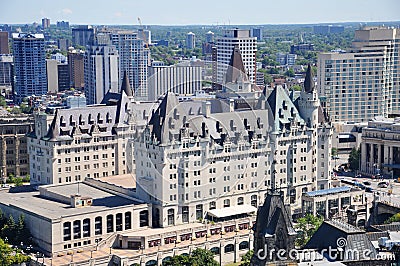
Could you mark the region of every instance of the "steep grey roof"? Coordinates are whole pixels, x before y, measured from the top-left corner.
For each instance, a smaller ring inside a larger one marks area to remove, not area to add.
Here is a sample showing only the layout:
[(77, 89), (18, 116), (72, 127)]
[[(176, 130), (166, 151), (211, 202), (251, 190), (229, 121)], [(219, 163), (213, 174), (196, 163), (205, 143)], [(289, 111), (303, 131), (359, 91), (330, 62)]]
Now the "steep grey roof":
[(133, 92), (130, 86), (129, 79), (126, 71), (125, 70), (124, 75), (122, 82), (121, 89), (121, 93), (124, 92), (125, 92), (128, 97), (132, 97), (133, 96)]
[(208, 137), (221, 144), (225, 141), (229, 141), (236, 142), (239, 138), (243, 138), (249, 141), (253, 138), (259, 137), (260, 139), (264, 139), (272, 129), (273, 116), (269, 106), (263, 109), (257, 110), (245, 109), (229, 112), (229, 104), (223, 100), (217, 99), (208, 101), (211, 110), (207, 116), (203, 114), (206, 102), (195, 101), (191, 102), (179, 102), (176, 96), (171, 93), (167, 94), (151, 117), (149, 124), (149, 128), (152, 136), (156, 138), (158, 142), (165, 143), (174, 140), (180, 140), (184, 130), (188, 130), (189, 134), (193, 134), (193, 136)]
[(293, 227), (292, 222), (280, 195), (276, 193), (269, 193), (266, 198), (264, 204), (258, 209), (256, 225), (255, 232), (260, 236), (273, 236), (276, 232), (278, 223), (283, 223), (286, 228), (289, 235), (295, 235), (297, 234)]
[(290, 126), (291, 121), (294, 120), (301, 124), (304, 124), (304, 120), (300, 115), (298, 110), (287, 94), (281, 86), (276, 86), (268, 98), (268, 102), (269, 104), (275, 119), (274, 124), (274, 131), (281, 131), (285, 127)]
[(240, 51), (239, 46), (235, 45), (232, 53), (229, 65), (227, 69), (225, 80), (226, 83), (236, 83), (239, 81), (247, 81), (249, 80), (247, 75), (245, 69)]
[(307, 69), (304, 84), (304, 88), (305, 92), (310, 93), (315, 89), (315, 84), (313, 79), (312, 68), (310, 64), (309, 64)]
[(131, 102), (123, 90), (121, 93), (108, 92), (103, 99), (102, 104), (76, 108), (64, 109), (57, 109), (46, 136), (46, 140), (55, 141), (72, 139), (74, 135), (80, 134), (86, 137), (90, 137), (94, 133), (106, 136), (110, 136), (114, 134), (114, 129), (117, 127), (124, 127), (128, 125), (128, 111), (131, 110)]

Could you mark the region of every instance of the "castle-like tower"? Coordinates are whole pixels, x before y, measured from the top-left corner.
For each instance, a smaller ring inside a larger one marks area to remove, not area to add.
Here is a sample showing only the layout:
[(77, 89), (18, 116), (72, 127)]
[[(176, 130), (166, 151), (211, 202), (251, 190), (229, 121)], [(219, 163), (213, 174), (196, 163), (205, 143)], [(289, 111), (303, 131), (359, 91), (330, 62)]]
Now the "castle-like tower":
[(313, 174), (317, 179), (317, 185), (318, 189), (326, 189), (330, 187), (330, 177), (332, 174), (332, 167), (330, 162), (332, 143), (331, 139), (332, 135), (332, 127), (328, 118), (320, 103), (320, 102), (313, 78), (312, 69), (310, 65), (308, 65), (303, 88), (297, 101), (298, 108), (301, 115), (305, 120), (308, 127), (314, 131), (312, 136), (313, 162), (312, 160), (313, 168)]

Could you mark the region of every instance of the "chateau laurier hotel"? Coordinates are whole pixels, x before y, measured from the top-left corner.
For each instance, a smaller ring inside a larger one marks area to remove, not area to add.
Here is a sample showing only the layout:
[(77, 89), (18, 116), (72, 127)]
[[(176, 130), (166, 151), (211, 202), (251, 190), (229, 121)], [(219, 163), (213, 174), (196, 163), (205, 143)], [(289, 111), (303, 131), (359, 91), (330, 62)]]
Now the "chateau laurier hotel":
[[(234, 47), (222, 90), (215, 99), (203, 100), (179, 101), (177, 96), (169, 91), (159, 103), (138, 103), (125, 77), (120, 93), (108, 93), (101, 104), (79, 108), (59, 109), (53, 114), (37, 114), (35, 121), (35, 131), (28, 136), (28, 144), (32, 185), (39, 186), (39, 192), (1, 193), (1, 207), (7, 212), (15, 214), (23, 213), (35, 239), (49, 255), (79, 248), (108, 244), (113, 247), (139, 249), (166, 244), (180, 236), (179, 226), (192, 223), (192, 231), (206, 221), (224, 223), (246, 218), (246, 226), (237, 228), (250, 228), (256, 210), (263, 202), (268, 190), (274, 187), (280, 189), (285, 203), (290, 206), (293, 213), (301, 209), (300, 197), (304, 192), (329, 188), (332, 172), (331, 159), (331, 125), (320, 105), (310, 66), (307, 71), (303, 90), (299, 92), (289, 92), (279, 86), (271, 90), (260, 91), (247, 77), (239, 49)], [(174, 231), (174, 236), (168, 240), (151, 240), (152, 231), (156, 227)], [(122, 176), (129, 176), (131, 187), (116, 183)], [(50, 228), (43, 231), (34, 230), (39, 224)], [(27, 210), (28, 206), (37, 206), (37, 212)], [(205, 236), (214, 232), (207, 227)], [(193, 232), (199, 239), (205, 235)]]

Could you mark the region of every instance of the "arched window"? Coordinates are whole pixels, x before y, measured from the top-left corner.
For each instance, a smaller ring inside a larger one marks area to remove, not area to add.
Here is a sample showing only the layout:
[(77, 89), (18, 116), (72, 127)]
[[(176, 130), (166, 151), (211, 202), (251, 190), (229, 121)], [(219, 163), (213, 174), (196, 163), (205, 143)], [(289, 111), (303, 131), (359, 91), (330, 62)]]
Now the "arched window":
[(168, 219), (168, 225), (174, 225), (174, 209), (168, 209), (167, 213)]
[(258, 204), (257, 197), (257, 195), (252, 195), (251, 198), (251, 204), (252, 206), (257, 208)]
[(244, 203), (244, 198), (243, 197), (239, 197), (237, 200), (237, 205), (243, 205)]
[(107, 112), (106, 118), (106, 122), (109, 123), (113, 122), (112, 121), (111, 115)]
[(234, 250), (234, 245), (233, 244), (229, 244), (225, 246), (224, 251), (226, 253), (233, 252)]
[(122, 223), (123, 221), (122, 217), (122, 213), (117, 213), (116, 216), (116, 231), (122, 231), (123, 229)]
[(209, 250), (214, 254), (217, 255), (221, 254), (220, 253), (220, 248), (218, 247), (214, 247)]
[(63, 225), (63, 229), (64, 241), (68, 241), (71, 240), (71, 222), (64, 222)]
[(90, 237), (90, 220), (91, 219), (87, 218), (83, 220), (83, 237)]
[(92, 116), (92, 114), (89, 114), (88, 119), (88, 124), (93, 124), (94, 122)]
[(73, 117), (74, 116), (70, 115), (70, 120), (69, 118), (70, 122), (69, 120), (70, 126), (75, 126), (75, 121), (74, 123)]
[(103, 122), (101, 116), (100, 112), (99, 114), (98, 112), (97, 119), (97, 123), (100, 124)]
[(103, 217), (99, 216), (95, 218), (95, 235), (101, 235), (102, 233), (102, 218)]
[(216, 203), (217, 202), (213, 201), (209, 203), (209, 210), (217, 209), (216, 208)]
[(131, 229), (132, 228), (132, 224), (131, 219), (132, 221), (132, 216), (131, 212), (125, 212), (125, 230)]
[(249, 242), (247, 241), (243, 241), (239, 243), (239, 250), (248, 249), (249, 247)]
[(80, 114), (79, 117), (79, 125), (84, 125), (85, 123), (85, 122), (82, 117), (82, 114)]
[(149, 215), (148, 210), (145, 210), (140, 212), (140, 227), (150, 226), (149, 225), (149, 217), (148, 217)]
[(230, 207), (230, 200), (229, 199), (225, 199), (224, 202), (224, 207)]
[(66, 127), (64, 118), (62, 115), (60, 118), (60, 126), (64, 127), (65, 125)]
[(151, 260), (147, 262), (146, 262), (145, 266), (157, 266), (157, 261), (155, 260)]
[(80, 239), (81, 237), (81, 221), (79, 220), (75, 220), (73, 223), (73, 233), (74, 237), (72, 238), (76, 239)]
[(114, 232), (114, 218), (112, 214), (108, 215), (107, 214), (106, 220), (107, 218), (107, 233), (108, 233)]

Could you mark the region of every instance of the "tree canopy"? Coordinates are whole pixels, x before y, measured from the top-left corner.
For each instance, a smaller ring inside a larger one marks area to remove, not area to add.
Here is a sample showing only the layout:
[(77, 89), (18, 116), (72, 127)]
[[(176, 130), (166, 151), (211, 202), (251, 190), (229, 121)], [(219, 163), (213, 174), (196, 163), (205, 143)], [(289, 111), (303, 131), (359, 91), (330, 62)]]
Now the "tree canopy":
[(350, 153), (348, 161), (349, 165), (349, 168), (353, 170), (358, 170), (359, 168), (361, 153), (360, 149), (353, 148)]
[(164, 266), (219, 266), (218, 262), (214, 260), (214, 255), (211, 251), (203, 249), (196, 249), (189, 255), (179, 255), (172, 257), (172, 259), (168, 261), (163, 263)]
[(310, 214), (305, 215), (307, 216), (298, 219), (295, 228), (298, 229), (299, 233), (296, 240), (296, 245), (300, 246), (301, 247), (305, 245), (312, 236), (317, 230), (322, 223), (323, 222), (323, 218), (321, 217), (317, 217)]

